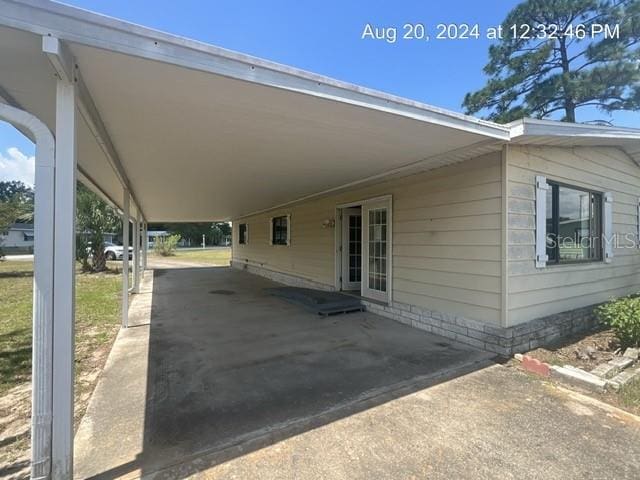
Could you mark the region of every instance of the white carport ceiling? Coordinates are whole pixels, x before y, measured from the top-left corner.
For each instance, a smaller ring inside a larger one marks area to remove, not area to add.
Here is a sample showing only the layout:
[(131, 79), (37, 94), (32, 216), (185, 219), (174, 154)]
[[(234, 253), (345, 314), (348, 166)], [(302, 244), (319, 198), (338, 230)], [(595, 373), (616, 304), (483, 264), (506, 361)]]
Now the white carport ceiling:
[[(134, 193), (148, 221), (199, 221), (226, 219), (330, 190), (458, 149), (495, 139), (508, 139), (508, 128), (375, 92), (261, 60), (157, 32), (55, 3), (0, 0), (0, 23), (28, 31), (0, 27), (0, 85), (16, 103), (44, 120), (54, 132), (55, 78), (41, 47), (41, 36), (49, 33), (61, 39), (75, 58), (78, 68), (119, 156)], [(80, 116), (78, 169), (119, 206), (123, 194), (117, 175)], [(188, 56), (198, 56), (188, 65)]]
[(149, 219), (190, 220), (231, 217), (328, 189), (480, 141), (482, 136), (387, 113), (302, 94), (88, 48), (72, 46), (84, 77), (124, 163), (127, 173)]

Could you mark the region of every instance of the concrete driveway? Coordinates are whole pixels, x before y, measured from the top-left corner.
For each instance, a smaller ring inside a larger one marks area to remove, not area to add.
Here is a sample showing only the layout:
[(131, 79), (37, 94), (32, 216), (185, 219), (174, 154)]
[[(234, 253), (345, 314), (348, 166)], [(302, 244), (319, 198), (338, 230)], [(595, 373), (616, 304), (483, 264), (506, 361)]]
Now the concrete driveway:
[(416, 478), (634, 478), (640, 466), (640, 425), (635, 418), (584, 398), (551, 388), (518, 372), (491, 363), (487, 354), (367, 313), (321, 318), (262, 291), (275, 283), (229, 268), (167, 269), (147, 272), (142, 293), (134, 298), (130, 311), (134, 327), (120, 333), (76, 438), (76, 475), (80, 478), (152, 477), (159, 478), (183, 478), (192, 475), (208, 478), (298, 478), (303, 479)]

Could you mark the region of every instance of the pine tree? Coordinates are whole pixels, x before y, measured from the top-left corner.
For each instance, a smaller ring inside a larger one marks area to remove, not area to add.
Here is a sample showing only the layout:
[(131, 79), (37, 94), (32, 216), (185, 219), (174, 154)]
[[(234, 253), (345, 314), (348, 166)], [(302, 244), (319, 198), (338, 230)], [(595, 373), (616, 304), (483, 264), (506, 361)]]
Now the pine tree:
[[(489, 48), (489, 62), (483, 70), (490, 77), (485, 87), (464, 97), (463, 106), (468, 114), (475, 114), (483, 110), (488, 112), (487, 118), (500, 123), (505, 123), (524, 117), (546, 118), (557, 112), (564, 112), (563, 121), (575, 122), (578, 108), (592, 106), (608, 114), (617, 110), (640, 110), (640, 0), (527, 0), (513, 9), (502, 24), (503, 38)], [(618, 24), (619, 35), (592, 35), (595, 25), (608, 25), (612, 33)], [(528, 38), (522, 35), (528, 29), (522, 25), (530, 27)], [(538, 38), (538, 32), (544, 32), (544, 38)], [(584, 31), (584, 38), (579, 38)]]

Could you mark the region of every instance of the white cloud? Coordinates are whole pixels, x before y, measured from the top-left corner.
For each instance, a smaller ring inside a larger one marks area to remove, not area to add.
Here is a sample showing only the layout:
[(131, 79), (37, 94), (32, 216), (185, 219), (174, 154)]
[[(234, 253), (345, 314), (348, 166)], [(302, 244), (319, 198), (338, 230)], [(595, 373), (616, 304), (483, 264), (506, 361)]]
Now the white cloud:
[(6, 150), (6, 155), (0, 152), (0, 181), (15, 180), (21, 181), (33, 187), (34, 182), (35, 162), (35, 156), (28, 157), (16, 147), (11, 147)]

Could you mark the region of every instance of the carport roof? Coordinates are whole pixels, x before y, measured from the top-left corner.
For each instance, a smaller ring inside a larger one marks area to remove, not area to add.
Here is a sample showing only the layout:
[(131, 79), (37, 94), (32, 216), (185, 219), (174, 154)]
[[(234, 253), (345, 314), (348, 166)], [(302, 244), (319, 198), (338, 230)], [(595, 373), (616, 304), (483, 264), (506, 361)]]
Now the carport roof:
[[(473, 154), (498, 149), (511, 139), (516, 127), (500, 125), (161, 32), (61, 4), (30, 0), (0, 0), (0, 99), (35, 114), (55, 132), (55, 74), (49, 59), (43, 52), (43, 37), (58, 38), (62, 54), (78, 79), (78, 165), (81, 176), (115, 204), (122, 207), (122, 184), (127, 185), (148, 222), (222, 220), (377, 179), (395, 173), (428, 169), (468, 158)], [(637, 153), (640, 131), (630, 131), (632, 147)], [(528, 135), (523, 129), (518, 135), (523, 139)]]

